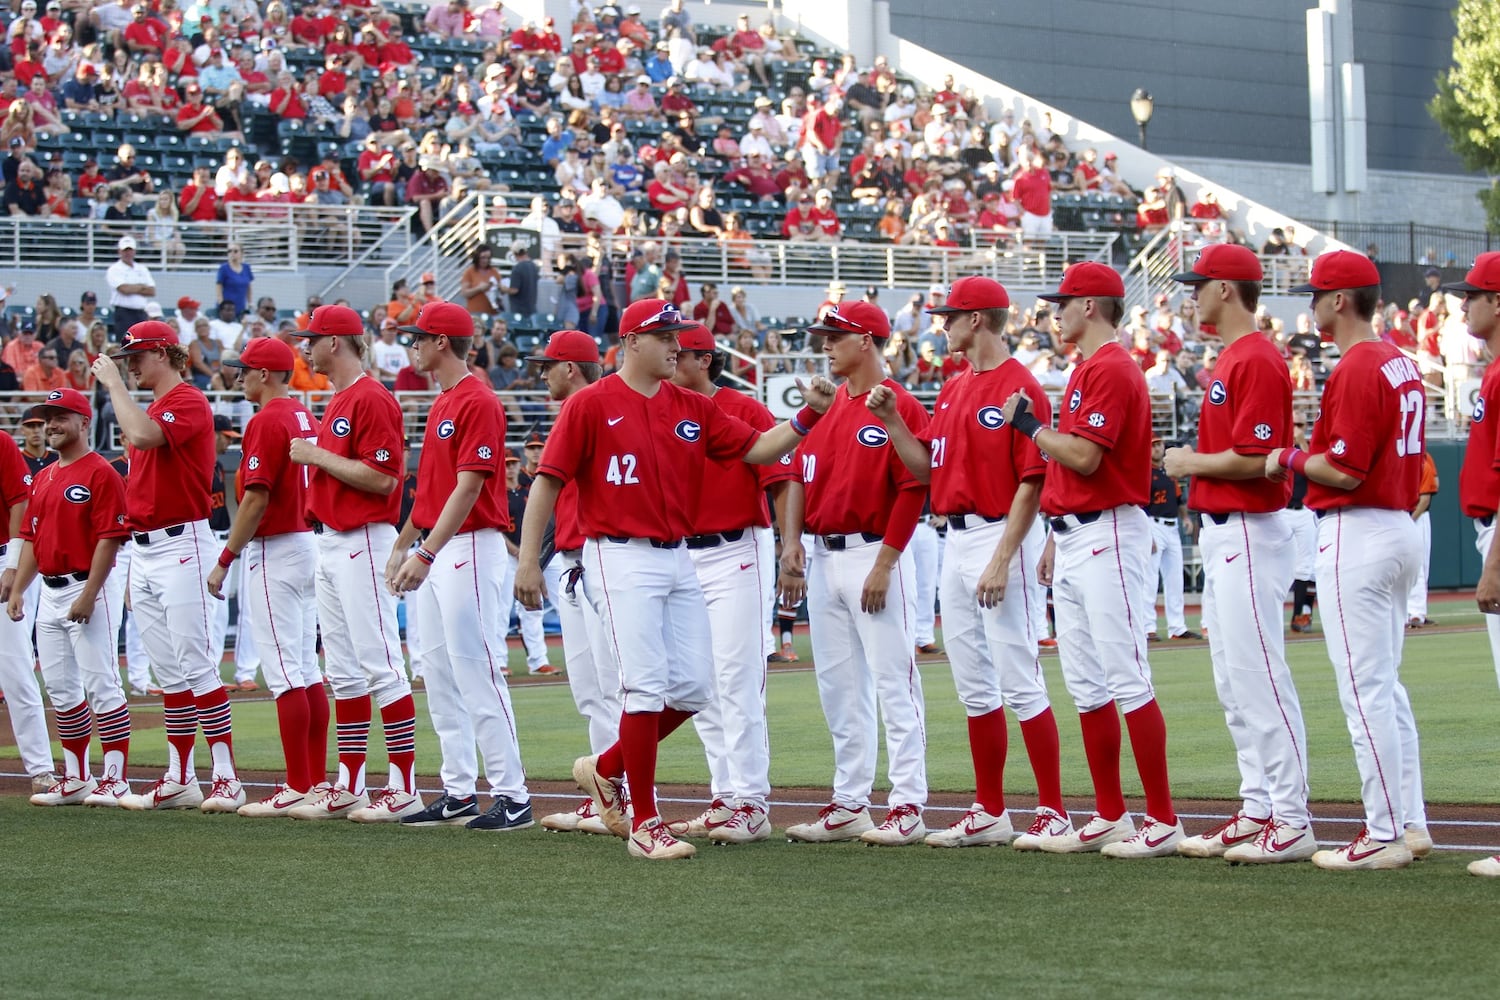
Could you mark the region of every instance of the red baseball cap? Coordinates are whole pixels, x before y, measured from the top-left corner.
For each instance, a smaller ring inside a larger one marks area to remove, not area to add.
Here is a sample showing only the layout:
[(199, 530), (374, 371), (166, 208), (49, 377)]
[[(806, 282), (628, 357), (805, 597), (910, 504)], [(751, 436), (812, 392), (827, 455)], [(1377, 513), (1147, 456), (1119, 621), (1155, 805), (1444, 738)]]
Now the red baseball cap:
[(811, 332), (844, 334), (849, 333), (868, 335), (878, 339), (888, 339), (891, 333), (889, 320), (884, 311), (874, 304), (862, 301), (842, 302), (825, 310), (821, 321), (807, 328)]
[(182, 296), (177, 301), (177, 307), (179, 310), (184, 309), (194, 309), (199, 308), (201, 304), (198, 300), (194, 299), (189, 296)]
[(1246, 247), (1233, 244), (1215, 244), (1204, 248), (1199, 254), (1191, 270), (1172, 275), (1172, 281), (1190, 284), (1219, 280), (1228, 281), (1262, 281), (1264, 276), (1261, 262), (1255, 253)]
[(237, 359), (221, 361), (223, 365), (245, 369), (291, 372), (295, 369), (295, 358), (291, 347), (282, 340), (272, 337), (257, 337), (247, 342)]
[(1071, 265), (1065, 272), (1057, 292), (1040, 294), (1039, 298), (1055, 302), (1076, 298), (1085, 297), (1125, 298), (1125, 292), (1122, 278), (1111, 266), (1095, 261), (1085, 261)]
[(473, 315), (462, 305), (450, 302), (437, 301), (424, 304), (414, 325), (398, 327), (398, 331), (409, 336), (441, 336), (454, 338), (473, 337), (475, 332)]
[(179, 334), (175, 324), (170, 324), (157, 320), (148, 320), (132, 325), (128, 330), (118, 353), (111, 355), (112, 360), (134, 354), (180, 344)]
[(77, 390), (69, 388), (52, 390), (44, 402), (36, 405), (31, 411), (44, 418), (51, 415), (48, 411), (59, 410), (80, 414), (86, 418), (92, 418), (92, 409), (88, 398)]
[(684, 350), (707, 352), (713, 352), (717, 350), (718, 346), (712, 334), (703, 324), (695, 322), (679, 335), (679, 349)]
[(1314, 261), (1309, 282), (1290, 288), (1289, 292), (1296, 294), (1380, 286), (1381, 279), (1374, 262), (1364, 255), (1354, 251), (1340, 250), (1321, 255)]
[(358, 312), (347, 306), (331, 304), (317, 307), (307, 319), (305, 328), (295, 331), (294, 336), (309, 338), (319, 336), (359, 336), (365, 332), (364, 323)]
[(587, 333), (577, 330), (560, 330), (551, 334), (541, 354), (524, 357), (524, 361), (542, 363), (553, 361), (560, 361), (582, 363), (599, 363), (601, 359), (596, 340)]
[(955, 281), (949, 291), (944, 304), (926, 309), (926, 313), (939, 314), (994, 309), (1009, 308), (1011, 304), (1006, 290), (998, 281), (982, 276), (968, 276)]
[(673, 303), (660, 299), (640, 299), (627, 307), (619, 323), (620, 335), (643, 334), (671, 332), (689, 329), (693, 324)]
[(1445, 292), (1464, 294), (1472, 292), (1500, 292), (1500, 251), (1484, 252), (1476, 257), (1473, 266), (1468, 272), (1463, 281), (1442, 285), (1441, 290)]

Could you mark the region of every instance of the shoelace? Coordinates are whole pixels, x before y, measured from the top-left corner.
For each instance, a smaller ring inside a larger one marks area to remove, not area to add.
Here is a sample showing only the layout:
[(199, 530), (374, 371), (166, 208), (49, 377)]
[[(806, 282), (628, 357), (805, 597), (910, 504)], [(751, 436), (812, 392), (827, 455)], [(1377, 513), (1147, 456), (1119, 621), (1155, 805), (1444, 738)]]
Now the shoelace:
[(726, 829), (735, 829), (748, 828), (757, 810), (755, 806), (747, 804), (736, 807), (733, 814), (722, 826)]
[(389, 808), (393, 805), (396, 794), (394, 790), (389, 788), (384, 788), (369, 796), (369, 804), (368, 808), (372, 809), (383, 808)]
[(215, 777), (210, 788), (209, 798), (232, 798), (237, 797), (233, 794), (232, 785), (233, 779), (221, 777)]
[(1050, 812), (1043, 813), (1039, 811), (1032, 824), (1027, 831), (1028, 835), (1039, 836), (1048, 834), (1054, 820), (1061, 820), (1057, 814)]
[(896, 807), (890, 811), (881, 827), (894, 827), (899, 829), (902, 819), (917, 815), (917, 809), (913, 806), (908, 804)]

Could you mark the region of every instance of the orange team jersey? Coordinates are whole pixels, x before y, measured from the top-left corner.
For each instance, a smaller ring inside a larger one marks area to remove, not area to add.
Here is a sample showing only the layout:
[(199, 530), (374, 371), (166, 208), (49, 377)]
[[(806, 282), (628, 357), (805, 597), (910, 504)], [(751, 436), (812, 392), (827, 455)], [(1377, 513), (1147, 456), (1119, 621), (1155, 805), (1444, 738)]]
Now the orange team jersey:
[[(1255, 332), (1241, 337), (1221, 352), (1200, 412), (1198, 451), (1209, 455), (1229, 450), (1244, 456), (1264, 456), (1274, 449), (1289, 447), (1292, 442), (1291, 413), (1292, 387), (1288, 366), (1266, 336)], [(1189, 507), (1202, 513), (1261, 513), (1283, 509), (1290, 498), (1292, 478), (1276, 481), (1263, 478), (1236, 480), (1198, 476), (1191, 481)]]
[(1007, 428), (1002, 415), (1002, 404), (1016, 391), (1024, 392), (1031, 402), (1031, 410), (1045, 426), (1051, 426), (1051, 404), (1035, 377), (1017, 360), (1012, 357), (990, 371), (979, 373), (967, 368), (945, 383), (937, 399), (929, 427), (920, 437), (931, 452), (931, 509), (936, 514), (977, 514), (994, 519), (1009, 513), (1016, 491), (1023, 481), (1043, 479), (1047, 467), (1040, 451), (1030, 439)]
[(503, 470), (506, 424), (503, 409), (493, 392), (471, 375), (464, 375), (455, 385), (438, 393), (428, 417), (418, 471), (416, 498), (411, 513), (411, 524), (426, 531), (434, 527), (450, 495), (455, 491), (460, 472), (476, 472), (486, 477), (478, 497), (457, 532), (461, 533), (487, 529), (509, 531), (512, 527)]
[(288, 386), (293, 390), (301, 392), (318, 391), (327, 391), (331, 390), (331, 384), (327, 376), (313, 371), (301, 352), (294, 352), (294, 371)]
[(126, 492), (127, 515), (131, 530), (143, 532), (209, 518), (212, 475), (217, 460), (212, 410), (204, 394), (190, 383), (181, 383), (146, 408), (147, 416), (161, 428), (167, 440), (162, 446), (149, 449), (127, 448), (130, 465)]
[(615, 374), (574, 393), (562, 408), (543, 452), (538, 471), (564, 482), (577, 482), (580, 531), (588, 539), (610, 536), (673, 541), (696, 533), (705, 464), (709, 459), (741, 459), (759, 437), (756, 429), (718, 407), (710, 398), (663, 381), (650, 397), (638, 393)]
[(1097, 512), (1123, 505), (1146, 507), (1150, 496), (1151, 411), (1149, 395), (1143, 372), (1119, 343), (1108, 343), (1076, 367), (1069, 380), (1059, 417), (1058, 432), (1077, 435), (1105, 449), (1095, 473), (1086, 477), (1056, 462), (1049, 462), (1042, 498), (1042, 509), (1050, 515)]
[(1315, 423), (1309, 452), (1322, 454), (1334, 469), (1361, 480), (1360, 485), (1349, 491), (1309, 481), (1306, 504), (1317, 511), (1345, 507), (1366, 507), (1410, 511), (1416, 504), (1421, 476), (1421, 458), (1424, 448), (1426, 397), (1417, 365), (1390, 344), (1372, 340), (1359, 342), (1345, 352), (1325, 384), (1320, 415)]
[(125, 538), (129, 536), (125, 511), (125, 484), (109, 462), (96, 452), (90, 452), (68, 465), (52, 463), (36, 474), (29, 504), (22, 528), (22, 537), (32, 542), (39, 572), (46, 577), (89, 572), (98, 541), (105, 538)]
[[(318, 446), (340, 457), (354, 459), (400, 482), (404, 475), (404, 441), (401, 409), (391, 392), (365, 374), (333, 396), (323, 416), (317, 439)], [(401, 491), (395, 488), (388, 494), (371, 493), (348, 485), (320, 469), (309, 467), (307, 517), (337, 531), (348, 531), (373, 523), (396, 524), (400, 515)]]
[(1439, 480), (1435, 463), (1430, 453), (1424, 450), (1422, 457), (1422, 466), (1418, 492), (1420, 496), (1427, 496), (1436, 495), (1439, 491)]
[(276, 398), (267, 403), (247, 424), (241, 444), (242, 454), (236, 482), (237, 500), (243, 500), (246, 489), (259, 488), (268, 491), (269, 503), (253, 537), (267, 537), (309, 530), (305, 516), (310, 467), (297, 465), (289, 460), (290, 440), (299, 437), (316, 443), (319, 430), (318, 422), (300, 401), (290, 398)]
[[(708, 501), (699, 505), (694, 534), (707, 534), (754, 527), (769, 527), (771, 522), (765, 492), (771, 485), (796, 479), (790, 456), (785, 456), (781, 461), (767, 465), (751, 465), (736, 457), (714, 459), (706, 464), (702, 496)], [(711, 399), (721, 410), (737, 417), (758, 431), (763, 432), (777, 425), (775, 418), (763, 404), (739, 391), (721, 388)]]
[(27, 501), (30, 490), (30, 472), (20, 448), (9, 434), (0, 434), (0, 544), (10, 543), (10, 510)]
[[(1472, 409), (1468, 441), (1460, 473), (1459, 498), (1461, 509), (1466, 516), (1474, 518), (1493, 516), (1500, 505), (1500, 434), (1496, 431), (1500, 420), (1500, 365), (1491, 364), (1485, 371), (1478, 396)], [(1493, 417), (1489, 413), (1490, 408), (1497, 410)]]

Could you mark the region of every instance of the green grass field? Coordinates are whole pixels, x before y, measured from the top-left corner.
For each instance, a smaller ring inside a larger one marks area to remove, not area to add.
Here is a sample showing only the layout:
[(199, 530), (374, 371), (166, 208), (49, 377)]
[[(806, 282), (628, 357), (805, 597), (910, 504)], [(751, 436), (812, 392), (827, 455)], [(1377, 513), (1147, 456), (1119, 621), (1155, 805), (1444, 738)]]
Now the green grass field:
[[(657, 867), (628, 860), (619, 841), (529, 831), (503, 835), (246, 821), (192, 814), (131, 815), (89, 810), (38, 810), (12, 795), (0, 801), (0, 885), (5, 885), (5, 993), (15, 996), (223, 996), (501, 993), (532, 996), (781, 996), (993, 994), (1012, 988), (1049, 996), (1089, 991), (1196, 996), (1258, 990), (1277, 996), (1488, 993), (1500, 969), (1493, 945), (1499, 886), (1463, 873), (1469, 855), (1442, 852), (1406, 871), (1349, 876), (1301, 866), (1250, 870), (1176, 859), (1131, 865), (1098, 858), (786, 844), (781, 838), (748, 848), (704, 849), (693, 863)], [(1415, 634), (1404, 673), (1422, 731), (1428, 799), (1433, 802), (1494, 802), (1500, 693), (1484, 634)], [(1203, 649), (1153, 648), (1153, 666), (1170, 729), (1174, 788), (1181, 797), (1229, 797), (1237, 780)], [(1324, 801), (1353, 801), (1358, 790), (1351, 752), (1322, 643), (1290, 647), (1307, 717), (1314, 795)], [(826, 787), (832, 758), (810, 673), (774, 674), (769, 684), (774, 783)], [(538, 779), (564, 778), (584, 736), (565, 687), (520, 687), (513, 693), (528, 770)], [(961, 791), (971, 784), (961, 718), (945, 663), (924, 666), (932, 787)], [(273, 769), (278, 763), (273, 708), (259, 702), (235, 708), (237, 752), (244, 767)], [(1077, 728), (1053, 658), (1045, 661), (1063, 739), (1065, 792), (1088, 794)], [(706, 774), (695, 739), (685, 731), (663, 747), (661, 781), (703, 781)], [(133, 762), (161, 763), (165, 739), (156, 729), (142, 733)], [(1032, 785), (1014, 727), (1010, 788), (1024, 796)], [(419, 770), (436, 772), (435, 743), (419, 735)]]

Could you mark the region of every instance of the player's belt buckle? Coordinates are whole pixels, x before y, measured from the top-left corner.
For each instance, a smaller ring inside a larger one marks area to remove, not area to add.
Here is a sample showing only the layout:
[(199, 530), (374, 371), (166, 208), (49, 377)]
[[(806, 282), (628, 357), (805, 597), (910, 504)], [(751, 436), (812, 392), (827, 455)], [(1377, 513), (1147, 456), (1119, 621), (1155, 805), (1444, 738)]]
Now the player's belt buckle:
[(644, 538), (636, 539), (626, 536), (605, 535), (601, 538), (616, 544), (626, 544), (635, 540), (643, 541), (655, 548), (668, 550), (676, 548), (683, 544), (683, 539), (664, 540)]
[(743, 538), (745, 533), (744, 529), (736, 529), (734, 530), (700, 535), (688, 536), (684, 540), (688, 549), (698, 550), (718, 547), (722, 544), (738, 542)]
[(947, 514), (948, 526), (960, 530), (965, 530), (972, 527), (976, 528), (981, 524), (987, 524), (998, 523), (1005, 520), (1005, 515), (991, 517), (975, 513), (961, 514)]
[(149, 546), (154, 539), (159, 541), (166, 537), (179, 537), (185, 532), (187, 524), (177, 524), (157, 531), (145, 532), (137, 532), (133, 534), (133, 539), (136, 544), (142, 546)]
[(882, 538), (881, 534), (869, 532), (862, 532), (855, 534), (831, 534), (817, 536), (829, 551), (844, 551), (850, 544), (850, 539), (859, 539), (866, 543), (876, 542)]
[(1204, 515), (1209, 518), (1216, 526), (1223, 526), (1227, 524), (1231, 516), (1230, 514), (1212, 513), (1208, 513)]
[(1103, 512), (1098, 511), (1073, 514), (1067, 514), (1049, 519), (1052, 530), (1058, 533), (1064, 533), (1098, 521)]
[(308, 523), (312, 532), (317, 535), (321, 535), (325, 533), (325, 526), (321, 521), (315, 520), (309, 520)]
[(89, 576), (88, 572), (77, 572), (58, 576), (42, 576), (43, 583), (49, 588), (58, 589), (68, 586), (71, 582), (86, 582)]
[(1164, 518), (1158, 517), (1152, 519), (1155, 521), (1163, 525), (1170, 526), (1175, 526), (1179, 523), (1177, 518)]

